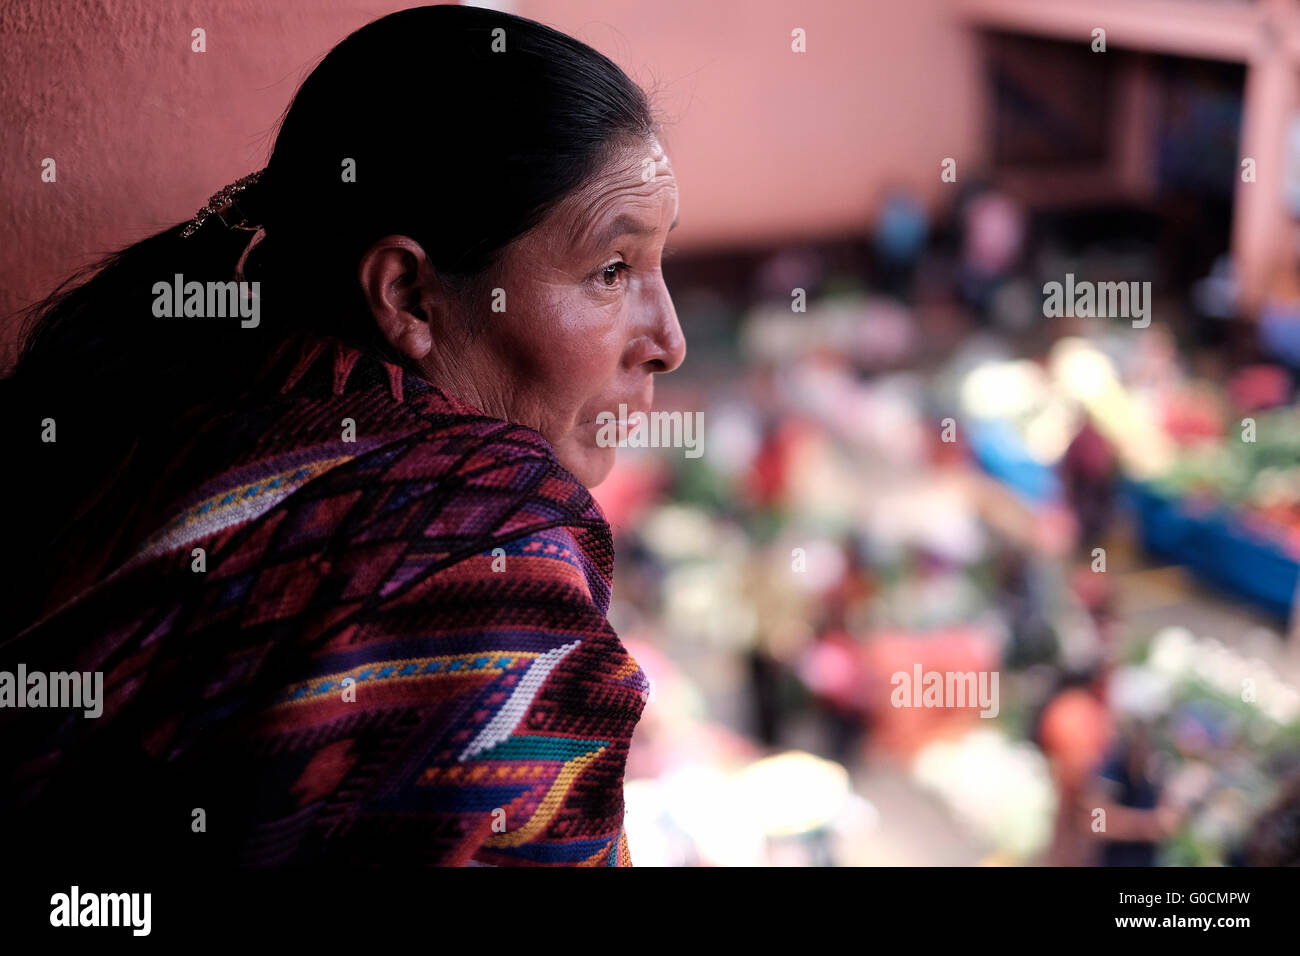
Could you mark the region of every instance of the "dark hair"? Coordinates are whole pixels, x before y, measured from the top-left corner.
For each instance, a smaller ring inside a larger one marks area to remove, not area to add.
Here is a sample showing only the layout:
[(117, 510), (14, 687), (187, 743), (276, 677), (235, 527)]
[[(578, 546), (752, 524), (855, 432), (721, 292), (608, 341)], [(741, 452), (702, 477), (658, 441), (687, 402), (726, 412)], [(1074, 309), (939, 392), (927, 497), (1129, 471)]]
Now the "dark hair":
[[(229, 229), (216, 215), (186, 239), (183, 222), (110, 256), (88, 273), (73, 277), (29, 312), (18, 364), (0, 387), (0, 403), (13, 482), (6, 554), (13, 563), (5, 590), (33, 601), (71, 539), (109, 537), (147, 477), (158, 473), (169, 452), (166, 442), (187, 408), (242, 392), (280, 340), (309, 328), (397, 362), (366, 310), (357, 277), (358, 258), (377, 238), (404, 234), (421, 243), (435, 269), (462, 290), (498, 260), (502, 250), (598, 171), (622, 140), (656, 132), (645, 95), (612, 61), (579, 41), (528, 19), (469, 6), (425, 6), (382, 17), (345, 38), (307, 76), (284, 115), (265, 173), (240, 199), (240, 207), (267, 231), (246, 262), (245, 277), (260, 282), (258, 327), (244, 329), (239, 321), (155, 318), (153, 285), (180, 274), (188, 281), (230, 281), (251, 233)], [(58, 442), (41, 442), (41, 422), (55, 419)], [(0, 624), (20, 628), (38, 603)], [(356, 177), (342, 175), (350, 159)]]

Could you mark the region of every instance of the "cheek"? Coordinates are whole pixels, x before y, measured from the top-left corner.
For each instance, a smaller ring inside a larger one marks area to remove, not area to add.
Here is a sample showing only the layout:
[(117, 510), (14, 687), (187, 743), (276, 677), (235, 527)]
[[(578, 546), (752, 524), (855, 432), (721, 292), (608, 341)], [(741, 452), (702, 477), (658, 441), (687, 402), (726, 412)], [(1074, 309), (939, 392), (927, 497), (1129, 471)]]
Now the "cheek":
[(567, 397), (576, 402), (581, 402), (599, 390), (616, 372), (623, 347), (619, 311), (616, 306), (599, 304), (579, 291), (561, 294), (554, 292), (525, 315), (521, 315), (518, 329), (519, 349), (528, 364), (531, 379), (557, 400)]

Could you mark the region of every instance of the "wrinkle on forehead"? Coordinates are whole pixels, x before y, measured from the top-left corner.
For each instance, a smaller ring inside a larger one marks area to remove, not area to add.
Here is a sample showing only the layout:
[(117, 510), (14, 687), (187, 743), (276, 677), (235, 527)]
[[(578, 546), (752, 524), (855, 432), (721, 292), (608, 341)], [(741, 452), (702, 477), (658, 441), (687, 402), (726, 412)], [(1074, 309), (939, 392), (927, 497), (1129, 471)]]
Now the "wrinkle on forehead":
[[(612, 207), (629, 203), (644, 208), (651, 214), (657, 209), (664, 189), (675, 188), (675, 181), (668, 158), (658, 140), (654, 138), (648, 141), (639, 141), (623, 145), (590, 181), (560, 203), (552, 217), (571, 247), (584, 241), (590, 227), (609, 214)], [(642, 172), (646, 158), (654, 160), (654, 177), (645, 179)]]

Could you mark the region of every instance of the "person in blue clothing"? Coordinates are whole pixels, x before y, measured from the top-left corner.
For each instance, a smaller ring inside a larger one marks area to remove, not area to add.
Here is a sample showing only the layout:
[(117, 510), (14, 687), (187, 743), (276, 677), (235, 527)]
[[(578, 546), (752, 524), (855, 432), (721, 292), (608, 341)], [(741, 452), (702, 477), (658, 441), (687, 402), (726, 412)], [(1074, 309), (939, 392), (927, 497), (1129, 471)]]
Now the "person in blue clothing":
[(1098, 773), (1094, 806), (1105, 811), (1105, 829), (1097, 832), (1102, 839), (1100, 865), (1111, 867), (1147, 867), (1156, 865), (1159, 845), (1177, 829), (1182, 814), (1162, 800), (1162, 787), (1153, 767), (1150, 724), (1137, 721), (1119, 740)]

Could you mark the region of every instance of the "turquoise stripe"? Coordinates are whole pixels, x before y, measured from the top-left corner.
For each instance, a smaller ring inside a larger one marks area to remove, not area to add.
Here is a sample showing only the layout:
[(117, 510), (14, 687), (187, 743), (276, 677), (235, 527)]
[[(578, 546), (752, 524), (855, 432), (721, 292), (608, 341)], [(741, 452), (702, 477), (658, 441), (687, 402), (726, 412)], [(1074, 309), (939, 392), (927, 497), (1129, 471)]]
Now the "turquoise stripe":
[(479, 755), (483, 759), (508, 760), (560, 760), (567, 761), (594, 752), (607, 745), (607, 741), (556, 737), (530, 736), (513, 736)]

